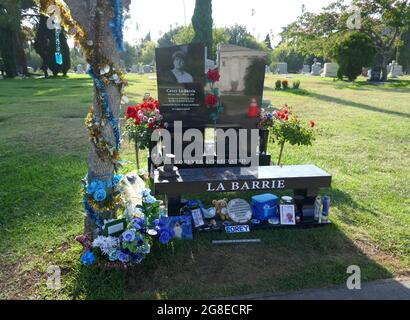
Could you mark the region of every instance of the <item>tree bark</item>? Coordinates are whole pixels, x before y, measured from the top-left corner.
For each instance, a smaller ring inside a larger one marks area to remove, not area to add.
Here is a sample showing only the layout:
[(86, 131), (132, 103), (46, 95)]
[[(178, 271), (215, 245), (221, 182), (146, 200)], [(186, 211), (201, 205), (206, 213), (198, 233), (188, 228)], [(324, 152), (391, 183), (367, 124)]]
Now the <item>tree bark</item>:
[[(119, 64), (119, 55), (109, 24), (110, 21), (113, 17), (113, 9), (109, 0), (65, 0), (71, 12), (72, 17), (82, 26), (87, 35), (87, 40), (93, 47), (96, 54), (92, 56), (92, 61), (88, 58), (88, 62), (96, 74), (99, 74), (98, 64), (104, 64), (100, 54), (112, 61), (117, 67)], [(95, 179), (106, 179), (111, 178), (114, 172), (114, 166), (110, 159), (99, 157), (93, 143), (90, 142), (88, 166), (88, 181)], [(120, 114), (120, 101), (121, 95), (117, 86), (110, 84), (106, 84), (105, 87), (112, 112), (114, 117), (119, 118)], [(103, 128), (102, 133), (104, 137), (111, 145), (115, 146), (115, 139), (112, 126), (107, 122)], [(98, 96), (94, 86), (94, 104), (93, 102), (95, 121), (101, 123), (103, 111), (98, 102)], [(95, 230), (95, 223), (86, 217), (85, 228), (85, 232), (91, 232)], [(123, 1), (124, 8), (129, 6), (130, 1)], [(107, 217), (100, 218), (111, 218), (116, 212), (110, 212)]]
[(15, 56), (17, 69), (19, 73), (25, 76), (29, 75), (28, 74), (27, 63), (27, 59), (24, 51), (23, 44), (23, 35), (20, 27), (17, 31), (13, 32), (13, 39), (15, 51)]

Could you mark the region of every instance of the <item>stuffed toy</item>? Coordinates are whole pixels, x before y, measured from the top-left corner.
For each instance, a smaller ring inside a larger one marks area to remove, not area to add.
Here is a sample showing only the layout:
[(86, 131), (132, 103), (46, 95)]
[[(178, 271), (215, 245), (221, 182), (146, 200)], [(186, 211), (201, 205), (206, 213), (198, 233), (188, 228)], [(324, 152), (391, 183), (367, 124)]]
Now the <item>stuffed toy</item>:
[(227, 204), (227, 199), (223, 199), (221, 200), (213, 200), (212, 204), (214, 205), (216, 213), (220, 217), (222, 221), (229, 220), (228, 212), (227, 210), (228, 202)]

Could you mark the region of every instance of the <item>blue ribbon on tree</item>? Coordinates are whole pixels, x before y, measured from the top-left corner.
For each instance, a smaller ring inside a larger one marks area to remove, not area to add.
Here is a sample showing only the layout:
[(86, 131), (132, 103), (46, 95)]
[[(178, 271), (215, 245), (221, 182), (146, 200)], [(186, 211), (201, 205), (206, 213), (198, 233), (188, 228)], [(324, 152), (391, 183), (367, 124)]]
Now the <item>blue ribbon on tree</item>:
[(90, 205), (86, 196), (84, 196), (83, 199), (83, 203), (87, 216), (91, 218), (95, 222), (98, 227), (102, 228), (104, 224), (104, 221), (100, 218), (98, 213), (94, 210), (92, 206)]
[(119, 126), (119, 122), (118, 118), (115, 118), (110, 107), (109, 102), (108, 96), (105, 89), (105, 86), (102, 80), (98, 78), (98, 77), (91, 68), (89, 68), (88, 73), (90, 76), (94, 81), (96, 87), (99, 92), (102, 101), (104, 114), (111, 125), (113, 129), (114, 134), (116, 143), (116, 149), (118, 152), (121, 146), (121, 134)]
[(109, 25), (112, 31), (113, 37), (116, 43), (117, 49), (118, 51), (122, 52), (124, 51), (123, 34), (124, 19), (123, 16), (123, 5), (122, 0), (111, 0), (111, 4), (114, 10), (114, 17), (109, 23)]

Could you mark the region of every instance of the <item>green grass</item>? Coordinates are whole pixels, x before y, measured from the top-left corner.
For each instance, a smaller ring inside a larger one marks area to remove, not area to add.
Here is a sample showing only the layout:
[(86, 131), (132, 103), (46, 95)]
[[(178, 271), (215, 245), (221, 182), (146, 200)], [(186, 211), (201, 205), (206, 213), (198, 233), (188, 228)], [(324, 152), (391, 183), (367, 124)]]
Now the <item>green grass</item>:
[[(86, 269), (80, 265), (81, 246), (72, 239), (84, 229), (79, 182), (87, 170), (88, 142), (83, 120), (92, 101), (92, 82), (85, 76), (72, 75), (68, 78), (54, 79), (1, 80), (0, 86), (0, 298), (92, 299), (171, 298), (209, 298), (269, 291), (321, 287), (344, 283), (347, 277), (346, 270), (350, 264), (361, 266), (363, 280), (383, 278), (410, 272), (410, 186), (408, 182), (410, 177), (410, 77), (384, 85), (369, 85), (362, 79), (353, 84), (314, 77), (300, 77), (302, 90), (274, 91), (274, 84), (278, 77), (268, 76), (265, 83), (265, 95), (276, 107), (287, 102), (306, 121), (315, 120), (319, 133), (313, 146), (308, 148), (285, 147), (284, 164), (316, 164), (333, 175), (332, 189), (324, 191), (332, 197), (331, 217), (333, 224), (329, 227), (304, 230), (269, 230), (253, 232), (250, 237), (263, 239), (261, 244), (231, 246), (213, 246), (210, 240), (233, 238), (223, 233), (198, 233), (193, 242), (177, 242), (167, 247), (156, 245), (142, 265), (125, 271)], [(155, 96), (156, 82), (145, 76), (129, 75), (130, 85), (127, 90), (132, 103), (138, 103), (146, 91)], [(62, 271), (62, 288), (57, 290), (46, 289), (47, 267), (58, 264)], [(126, 160), (134, 161), (134, 150), (125, 142), (122, 155)], [(275, 157), (279, 148), (270, 145), (270, 150)], [(134, 166), (130, 162), (124, 170), (133, 170)], [(240, 195), (249, 198), (251, 194)]]

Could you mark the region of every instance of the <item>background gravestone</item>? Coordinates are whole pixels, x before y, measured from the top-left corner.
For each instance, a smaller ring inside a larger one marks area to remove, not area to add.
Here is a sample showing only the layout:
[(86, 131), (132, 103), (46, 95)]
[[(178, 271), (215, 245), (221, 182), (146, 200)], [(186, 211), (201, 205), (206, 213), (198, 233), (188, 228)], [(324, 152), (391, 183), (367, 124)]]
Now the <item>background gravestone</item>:
[(322, 68), (322, 66), (320, 62), (314, 62), (314, 64), (312, 66), (311, 75), (315, 76), (319, 76)]
[(302, 74), (309, 74), (311, 72), (310, 67), (309, 65), (303, 65)]
[(324, 69), (322, 74), (320, 75), (323, 77), (335, 77), (337, 76), (337, 72), (339, 67), (338, 64), (334, 63), (325, 63), (324, 65)]
[(287, 74), (288, 72), (287, 67), (288, 67), (286, 62), (278, 62), (276, 66), (276, 70), (277, 74)]

